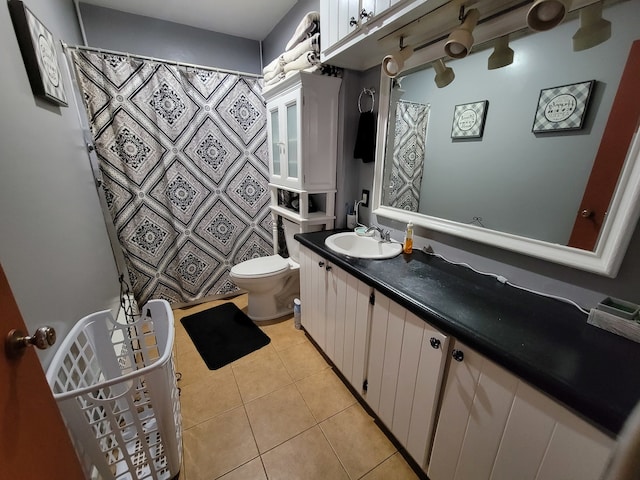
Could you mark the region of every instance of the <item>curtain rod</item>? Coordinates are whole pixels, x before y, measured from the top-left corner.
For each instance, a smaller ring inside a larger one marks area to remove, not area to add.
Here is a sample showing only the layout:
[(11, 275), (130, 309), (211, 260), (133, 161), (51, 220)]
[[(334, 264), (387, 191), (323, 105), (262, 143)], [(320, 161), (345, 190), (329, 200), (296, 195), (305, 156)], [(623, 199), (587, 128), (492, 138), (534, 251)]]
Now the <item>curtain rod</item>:
[(153, 62), (170, 64), (183, 67), (200, 69), (241, 76), (257, 78), (263, 78), (262, 75), (219, 68), (175, 61), (153, 57), (116, 51), (93, 47), (81, 46), (70, 46), (61, 41), (63, 49), (73, 49), (85, 51), (90, 51), (102, 54), (125, 56), (129, 58), (134, 58)]

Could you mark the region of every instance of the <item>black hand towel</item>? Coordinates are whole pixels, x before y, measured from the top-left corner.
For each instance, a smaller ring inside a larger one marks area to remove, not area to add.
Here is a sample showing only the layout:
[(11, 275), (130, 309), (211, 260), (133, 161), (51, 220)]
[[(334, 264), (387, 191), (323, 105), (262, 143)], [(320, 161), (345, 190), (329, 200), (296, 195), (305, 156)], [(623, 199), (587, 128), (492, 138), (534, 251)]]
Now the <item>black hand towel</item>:
[(354, 151), (354, 158), (360, 158), (364, 163), (375, 162), (376, 125), (376, 114), (373, 112), (361, 112), (359, 121), (356, 141)]

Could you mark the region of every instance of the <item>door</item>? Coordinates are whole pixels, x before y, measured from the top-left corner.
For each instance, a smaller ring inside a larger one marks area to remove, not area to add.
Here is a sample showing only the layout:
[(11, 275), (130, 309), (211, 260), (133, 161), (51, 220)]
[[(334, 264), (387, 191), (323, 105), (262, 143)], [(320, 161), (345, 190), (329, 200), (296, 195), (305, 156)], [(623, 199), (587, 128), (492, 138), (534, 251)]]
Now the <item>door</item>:
[[(0, 478), (27, 480), (71, 480), (84, 478), (79, 462), (37, 356), (33, 349), (29, 347), (19, 359), (7, 359), (3, 337), (0, 364)], [(1, 266), (0, 267), (0, 329), (4, 338), (11, 329), (26, 331), (24, 323)]]

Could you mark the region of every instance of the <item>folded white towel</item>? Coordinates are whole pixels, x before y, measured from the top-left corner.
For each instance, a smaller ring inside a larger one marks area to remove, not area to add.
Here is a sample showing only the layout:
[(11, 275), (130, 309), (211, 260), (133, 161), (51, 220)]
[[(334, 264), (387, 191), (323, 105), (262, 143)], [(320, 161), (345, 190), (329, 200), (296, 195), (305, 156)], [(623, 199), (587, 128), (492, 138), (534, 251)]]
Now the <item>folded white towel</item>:
[(318, 53), (311, 51), (313, 52), (308, 52), (292, 62), (288, 63), (283, 67), (285, 74), (292, 71), (302, 70), (320, 63), (320, 61)]
[(282, 64), (286, 64), (292, 62), (297, 59), (304, 54), (311, 51), (315, 52), (319, 52), (319, 33), (315, 33), (315, 34), (301, 42), (292, 49), (284, 53), (280, 57)]
[(285, 51), (289, 51), (290, 50), (303, 40), (308, 37), (319, 31), (319, 23), (320, 17), (319, 12), (313, 11), (306, 14), (301, 21), (286, 46)]
[(278, 67), (280, 63), (279, 61), (280, 57), (277, 57), (266, 66), (263, 69), (263, 74), (267, 75), (267, 73), (275, 71)]
[[(268, 71), (264, 73), (264, 81), (268, 81), (274, 78), (280, 74), (283, 73), (283, 67), (285, 66), (278, 62), (273, 70)], [(279, 56), (276, 60), (280, 60)]]

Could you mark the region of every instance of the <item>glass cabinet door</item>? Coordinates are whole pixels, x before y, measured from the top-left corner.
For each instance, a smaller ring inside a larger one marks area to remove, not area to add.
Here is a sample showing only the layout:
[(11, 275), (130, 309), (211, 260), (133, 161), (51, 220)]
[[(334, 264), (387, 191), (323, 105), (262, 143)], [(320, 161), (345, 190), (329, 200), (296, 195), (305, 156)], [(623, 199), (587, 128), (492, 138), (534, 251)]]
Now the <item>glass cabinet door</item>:
[(281, 150), (282, 152), (280, 137), (280, 128), (278, 107), (270, 112), (271, 128), (271, 144), (272, 166), (272, 175), (279, 176), (281, 175)]
[(287, 156), (288, 178), (297, 179), (299, 174), (298, 171), (298, 130), (297, 125), (298, 107), (297, 102), (286, 105), (287, 132)]

